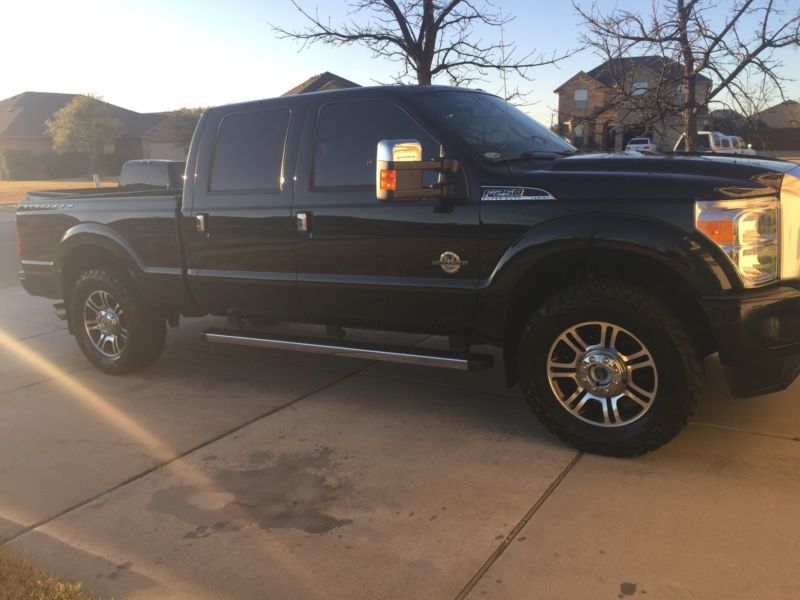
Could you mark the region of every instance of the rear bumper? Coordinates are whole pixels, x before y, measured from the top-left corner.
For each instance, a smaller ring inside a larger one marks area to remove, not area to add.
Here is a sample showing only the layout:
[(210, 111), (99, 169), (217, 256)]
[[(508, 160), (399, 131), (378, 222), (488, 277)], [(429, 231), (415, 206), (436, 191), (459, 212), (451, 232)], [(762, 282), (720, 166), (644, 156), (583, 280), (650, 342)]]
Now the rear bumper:
[(739, 397), (749, 397), (779, 391), (788, 387), (800, 373), (800, 280), (778, 284), (764, 289), (744, 291), (717, 297), (708, 297), (701, 300), (716, 340), (720, 359), (725, 368), (727, 380), (732, 393)]

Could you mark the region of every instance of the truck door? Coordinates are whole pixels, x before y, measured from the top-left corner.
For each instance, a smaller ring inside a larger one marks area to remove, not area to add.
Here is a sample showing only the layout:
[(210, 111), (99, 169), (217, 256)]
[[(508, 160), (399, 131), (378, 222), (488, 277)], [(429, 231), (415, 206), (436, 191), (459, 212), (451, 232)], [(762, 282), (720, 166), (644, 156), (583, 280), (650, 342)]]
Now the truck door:
[(297, 135), (292, 133), (302, 125), (302, 112), (296, 104), (278, 100), (265, 105), (261, 103), (211, 116), (205, 127), (204, 142), (199, 150), (191, 211), (185, 223), (189, 285), (194, 297), (204, 310), (217, 314), (232, 312), (274, 317), (289, 317), (296, 314), (295, 267), (292, 248), (295, 238), (291, 209), (293, 184), (284, 174), (293, 170)]
[(296, 257), (300, 306), (307, 319), (384, 329), (422, 330), (441, 333), (462, 332), (473, 325), (477, 291), (479, 207), (475, 198), (444, 207), (441, 200), (428, 199), (399, 203), (380, 203), (375, 196), (375, 167), (377, 143), (382, 139), (418, 139), (423, 145), (423, 159), (439, 157), (441, 141), (425, 130), (409, 112), (383, 95), (380, 100), (367, 98), (348, 101), (320, 98), (309, 106), (298, 163), (293, 213), (298, 231)]

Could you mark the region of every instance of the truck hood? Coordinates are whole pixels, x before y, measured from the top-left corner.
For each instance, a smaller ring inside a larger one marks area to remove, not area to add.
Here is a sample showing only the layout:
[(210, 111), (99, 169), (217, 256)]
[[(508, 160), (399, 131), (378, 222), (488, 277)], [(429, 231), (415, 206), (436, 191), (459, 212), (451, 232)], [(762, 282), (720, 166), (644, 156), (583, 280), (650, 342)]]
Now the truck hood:
[(797, 167), (795, 163), (765, 158), (744, 156), (694, 155), (649, 155), (636, 152), (615, 153), (567, 156), (553, 161), (521, 161), (510, 164), (503, 182), (492, 182), (492, 185), (518, 185), (542, 188), (558, 199), (580, 199), (617, 200), (634, 199), (713, 200), (778, 194), (785, 173)]

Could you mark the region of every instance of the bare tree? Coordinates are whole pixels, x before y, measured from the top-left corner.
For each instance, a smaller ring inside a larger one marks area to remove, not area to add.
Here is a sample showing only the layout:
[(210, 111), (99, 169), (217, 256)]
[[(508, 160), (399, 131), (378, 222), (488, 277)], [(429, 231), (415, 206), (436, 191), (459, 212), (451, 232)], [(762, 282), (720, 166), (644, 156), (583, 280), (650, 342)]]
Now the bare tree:
[(443, 3), (432, 0), (351, 0), (348, 4), (350, 11), (345, 23), (333, 24), (327, 19), (302, 7), (297, 0), (290, 1), (305, 18), (307, 26), (300, 30), (290, 30), (275, 24), (269, 24), (280, 39), (296, 39), (303, 46), (319, 43), (335, 46), (360, 45), (369, 48), (374, 56), (401, 63), (401, 71), (393, 78), (396, 83), (415, 83), (429, 86), (438, 76), (446, 77), (452, 85), (467, 85), (481, 80), (491, 72), (517, 75), (529, 80), (528, 72), (531, 68), (553, 64), (573, 54), (572, 50), (546, 55), (535, 50), (518, 57), (516, 45), (511, 43), (483, 41), (478, 30), (485, 27), (499, 28), (514, 17), (504, 16), (489, 1), (469, 0), (449, 0)]
[[(698, 112), (711, 101), (719, 101), (727, 94), (728, 98), (746, 97), (758, 91), (752, 84), (760, 81), (759, 86), (769, 83), (782, 96), (786, 79), (779, 73), (783, 65), (774, 55), (776, 49), (800, 45), (800, 9), (794, 4), (772, 0), (732, 0), (720, 22), (715, 22), (711, 13), (721, 7), (712, 0), (653, 0), (647, 13), (617, 9), (604, 15), (594, 3), (587, 8), (574, 4), (587, 29), (582, 41), (608, 59), (615, 77), (619, 81), (617, 99), (650, 120), (665, 119), (675, 114), (683, 115), (688, 151), (696, 149)], [(646, 91), (635, 89), (625, 71), (625, 58), (634, 55), (653, 55), (662, 57), (664, 66), (657, 85)]]

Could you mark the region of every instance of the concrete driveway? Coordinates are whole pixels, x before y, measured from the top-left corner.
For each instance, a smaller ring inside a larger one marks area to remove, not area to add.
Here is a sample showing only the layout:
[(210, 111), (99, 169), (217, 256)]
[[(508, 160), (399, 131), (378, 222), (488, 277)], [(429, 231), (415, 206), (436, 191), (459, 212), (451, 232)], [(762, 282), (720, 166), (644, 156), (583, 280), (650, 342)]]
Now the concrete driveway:
[[(197, 334), (214, 319), (188, 321), (170, 333), (165, 355), (154, 367), (139, 375), (113, 379), (90, 368), (46, 300), (29, 298), (5, 272), (16, 271), (13, 256), (0, 255), (0, 539), (47, 571), (81, 581), (102, 598), (134, 599), (317, 598), (800, 598), (800, 387), (749, 401), (730, 398), (717, 362), (711, 359), (699, 414), (679, 438), (661, 450), (638, 459), (620, 460), (580, 454), (549, 436), (529, 414), (518, 391), (505, 389), (499, 369), (472, 375), (425, 368), (202, 344)], [(0, 211), (0, 251), (6, 253), (13, 214)], [(411, 343), (441, 344), (436, 338), (397, 336)]]

